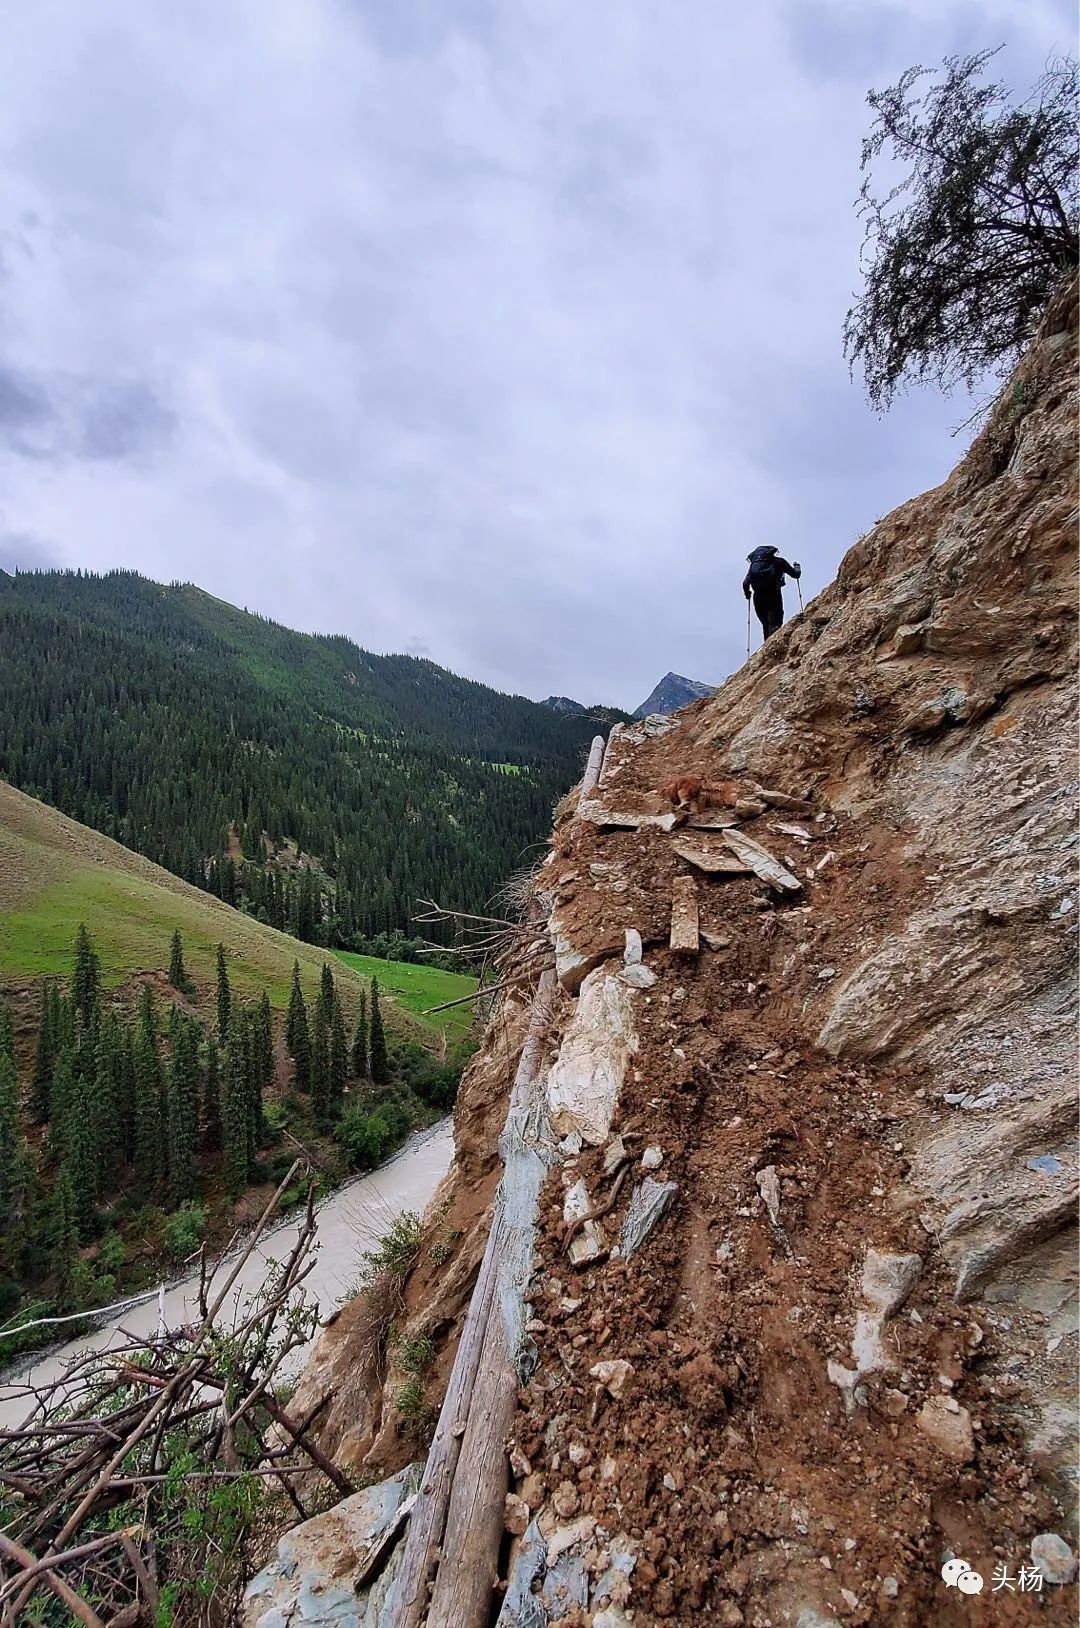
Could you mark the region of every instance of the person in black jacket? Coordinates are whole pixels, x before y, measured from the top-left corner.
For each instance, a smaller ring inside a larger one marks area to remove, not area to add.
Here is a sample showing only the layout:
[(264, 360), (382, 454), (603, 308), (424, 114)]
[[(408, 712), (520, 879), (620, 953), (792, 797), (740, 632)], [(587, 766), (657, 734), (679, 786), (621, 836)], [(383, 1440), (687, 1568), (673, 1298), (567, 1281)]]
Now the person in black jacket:
[(801, 578), (801, 567), (798, 562), (790, 563), (778, 555), (778, 550), (772, 546), (758, 547), (748, 555), (749, 568), (743, 583), (743, 592), (747, 600), (753, 599), (754, 610), (763, 628), (763, 634), (766, 639), (784, 623), (782, 589), (787, 575), (795, 579)]

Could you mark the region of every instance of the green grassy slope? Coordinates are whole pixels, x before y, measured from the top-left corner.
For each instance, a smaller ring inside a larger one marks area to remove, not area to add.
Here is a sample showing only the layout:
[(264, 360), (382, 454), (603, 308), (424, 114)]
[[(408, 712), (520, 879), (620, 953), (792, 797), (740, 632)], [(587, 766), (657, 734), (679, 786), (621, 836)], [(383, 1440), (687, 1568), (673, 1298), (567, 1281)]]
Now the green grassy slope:
[[(331, 959), (344, 1008), (355, 1009), (363, 983), (343, 970), (335, 958), (247, 917), (127, 849), (0, 781), (0, 985), (22, 986), (45, 973), (67, 978), (71, 967), (71, 949), (78, 923), (86, 922), (101, 960), (104, 985), (113, 987), (142, 972), (159, 970), (168, 965), (169, 941), (175, 928), (182, 934), (187, 969), (198, 985), (209, 987), (215, 982), (216, 948), (221, 942), (229, 953), (230, 981), (242, 998), (254, 998), (265, 988), (273, 1005), (283, 1009), (287, 1003), (294, 960), (299, 960), (305, 989), (316, 988), (323, 960)], [(387, 1023), (420, 1040), (425, 1030), (405, 1011), (388, 1002)]]
[(390, 961), (345, 951), (337, 951), (337, 958), (367, 979), (378, 978), (380, 991), (387, 991), (400, 1006), (416, 1016), (421, 1023), (445, 1033), (452, 1043), (461, 1040), (468, 1035), (473, 1023), (473, 1005), (469, 1003), (429, 1016), (423, 1016), (432, 1007), (472, 993), (477, 988), (477, 980), (469, 976), (443, 971), (429, 965)]

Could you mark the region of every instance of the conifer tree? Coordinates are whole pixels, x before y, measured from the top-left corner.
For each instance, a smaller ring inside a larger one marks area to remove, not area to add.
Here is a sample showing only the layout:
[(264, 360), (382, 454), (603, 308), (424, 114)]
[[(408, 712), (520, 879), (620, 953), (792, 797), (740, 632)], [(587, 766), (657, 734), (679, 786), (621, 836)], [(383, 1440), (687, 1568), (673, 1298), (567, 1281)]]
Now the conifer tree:
[(182, 1020), (176, 1030), (168, 1074), (167, 1099), (168, 1182), (170, 1203), (175, 1207), (187, 1202), (194, 1193), (194, 1160), (197, 1113), (198, 1072), (195, 1028), (188, 1020)]
[(118, 1126), (121, 1154), (125, 1165), (132, 1165), (135, 1153), (135, 1109), (137, 1089), (133, 1030), (129, 1026), (122, 1031), (118, 1047), (116, 1074), (116, 1122)]
[(77, 931), (74, 948), (74, 970), (72, 986), (72, 1002), (75, 1014), (85, 1029), (94, 1029), (98, 1018), (100, 1002), (99, 979), (100, 970), (98, 958), (85, 924), (80, 924)]
[(161, 1082), (161, 1068), (156, 1049), (145, 1028), (141, 1026), (134, 1042), (135, 1099), (134, 1108), (134, 1144), (133, 1155), (135, 1188), (139, 1197), (148, 1202), (155, 1198), (161, 1186), (162, 1170), (161, 1156), (162, 1134), (160, 1104)]
[(156, 1007), (152, 986), (148, 983), (143, 983), (140, 992), (138, 1011), (138, 1024), (141, 1035), (152, 1046), (156, 1046), (158, 1035), (158, 1027)]
[(76, 1200), (68, 1170), (62, 1167), (56, 1180), (50, 1205), (50, 1270), (56, 1282), (56, 1301), (62, 1310), (73, 1307), (79, 1240)]
[(384, 1085), (389, 1081), (389, 1064), (385, 1036), (379, 1003), (377, 979), (373, 979), (371, 990), (370, 1029), (370, 1074), (373, 1084)]
[(63, 1160), (66, 1150), (71, 1120), (77, 1110), (77, 1055), (74, 1045), (68, 1044), (60, 1050), (53, 1065), (49, 1096), (49, 1148), (52, 1158), (58, 1163)]
[(49, 1116), (52, 1072), (56, 1054), (56, 1041), (54, 1025), (54, 1006), (53, 995), (56, 987), (50, 982), (43, 984), (42, 992), (37, 1043), (29, 1103), (30, 1116), (34, 1123), (45, 1124)]
[(286, 1013), (285, 1036), (287, 1049), (290, 1055), (295, 1055), (296, 1043), (296, 1025), (300, 1009), (304, 1006), (300, 975), (300, 968), (298, 960), (294, 960), (290, 997)]
[(0, 993), (0, 1056), (6, 1056), (14, 1062), (14, 1028), (10, 1008), (5, 998)]
[(184, 964), (182, 940), (180, 932), (177, 928), (173, 933), (170, 948), (170, 958), (168, 976), (168, 981), (172, 987), (180, 993), (186, 994), (189, 989), (189, 982)]
[(293, 983), (287, 1018), (287, 1044), (295, 1066), (295, 1084), (298, 1091), (308, 1091), (311, 1087), (311, 1043), (307, 1011), (300, 983), (299, 966), (297, 962), (294, 966)]
[(15, 1064), (9, 1048), (0, 1048), (0, 1231), (6, 1231), (11, 1222), (14, 1208), (17, 1159), (19, 1147), (19, 1091)]
[(203, 1130), (203, 1145), (208, 1152), (216, 1152), (222, 1146), (222, 1121), (220, 1065), (218, 1049), (215, 1041), (212, 1037), (208, 1044), (207, 1058), (203, 1080), (203, 1104), (202, 1108)]
[(117, 1024), (107, 1015), (100, 1027), (94, 1059), (88, 1108), (94, 1151), (98, 1169), (97, 1191), (102, 1192), (114, 1177), (120, 1162), (122, 1147), (120, 1126), (118, 1118), (118, 1075), (121, 1060)]
[(61, 1173), (67, 1175), (70, 1181), (76, 1229), (80, 1239), (86, 1239), (94, 1223), (96, 1213), (95, 1200), (98, 1187), (98, 1167), (96, 1162), (93, 1134), (84, 1082), (79, 1076), (72, 1101), (72, 1111), (66, 1135)]
[(264, 989), (257, 1010), (257, 1018), (259, 1039), (260, 1085), (263, 1091), (268, 1090), (274, 1083), (274, 1049), (272, 1013), (268, 995)]
[(332, 971), (328, 962), (324, 962), (321, 969), (320, 980), (320, 994), (328, 1014), (331, 1008), (335, 993), (335, 986)]
[(367, 1056), (368, 1038), (366, 992), (361, 991), (357, 1024), (351, 1048), (351, 1062), (353, 1075), (359, 1079), (367, 1078), (368, 1060)]
[(340, 1116), (348, 1067), (348, 1051), (344, 1025), (340, 1005), (335, 994), (332, 1000), (329, 1049), (328, 1084), (328, 1118), (334, 1122)]
[(329, 1015), (321, 994), (316, 1004), (313, 1030), (311, 1056), (311, 1094), (312, 1108), (316, 1121), (321, 1125), (328, 1123), (330, 1115), (330, 1057), (329, 1052), (330, 1030)]
[(223, 1109), (223, 1140), (226, 1176), (230, 1197), (237, 1198), (247, 1184), (250, 1168), (249, 1126), (250, 1122), (245, 1052), (242, 1040), (241, 1026), (239, 1024), (226, 1060)]
[(231, 1006), (231, 994), (225, 950), (223, 945), (219, 943), (217, 950), (217, 1018), (219, 1043), (224, 1046), (228, 1044)]

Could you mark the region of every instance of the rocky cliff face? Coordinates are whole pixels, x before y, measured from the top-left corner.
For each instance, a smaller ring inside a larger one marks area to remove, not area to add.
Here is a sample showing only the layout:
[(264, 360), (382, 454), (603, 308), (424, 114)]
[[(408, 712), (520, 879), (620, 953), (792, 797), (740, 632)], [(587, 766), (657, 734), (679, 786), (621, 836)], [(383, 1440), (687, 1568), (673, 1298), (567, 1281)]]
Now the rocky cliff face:
[[(427, 1394), (437, 1405), (483, 1245), (498, 1171), (496, 1140), (538, 967), (554, 961), (563, 987), (550, 1017), (544, 1066), (555, 1163), (542, 1197), (527, 1352), (507, 1465), (508, 1529), (536, 1533), (497, 1561), (510, 1585), (500, 1622), (784, 1624), (960, 1624), (977, 1606), (941, 1581), (942, 1560), (957, 1553), (983, 1574), (1001, 1622), (1075, 1620), (1068, 1523), (1075, 1498), (1075, 1041), (1076, 289), (1059, 297), (972, 449), (945, 484), (894, 511), (848, 554), (836, 581), (715, 694), (678, 715), (614, 730), (597, 789), (562, 809), (531, 907), (541, 924), (512, 967), (516, 983), (468, 1077), (455, 1114), (458, 1152), (404, 1307), (402, 1328), (437, 1345)], [(362, 1370), (364, 1400), (327, 1410), (323, 1443), (378, 1474), (396, 1470), (421, 1451), (397, 1407), (392, 1353), (389, 1371)], [(305, 1408), (356, 1362), (348, 1314), (327, 1336), (301, 1399)], [(658, 790), (683, 775), (709, 784), (697, 812), (674, 810)], [(446, 1256), (430, 1243), (457, 1233)]]

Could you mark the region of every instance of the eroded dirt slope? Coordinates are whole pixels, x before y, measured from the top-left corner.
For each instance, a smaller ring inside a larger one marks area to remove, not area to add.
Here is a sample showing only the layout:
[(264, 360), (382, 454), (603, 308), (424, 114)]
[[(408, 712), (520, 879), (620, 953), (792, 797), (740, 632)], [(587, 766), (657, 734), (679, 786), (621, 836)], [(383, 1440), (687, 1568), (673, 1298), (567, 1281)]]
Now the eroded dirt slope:
[[(527, 1364), (508, 1463), (508, 1568), (514, 1567), (522, 1525), (535, 1519), (547, 1545), (546, 1618), (611, 1628), (658, 1623), (739, 1625), (1074, 1621), (1075, 1587), (1051, 1585), (1053, 1533), (1068, 1534), (1075, 1489), (1075, 967), (1076, 289), (1060, 297), (971, 451), (945, 484), (890, 514), (848, 554), (836, 581), (712, 697), (667, 720), (617, 729), (595, 794), (560, 818), (537, 891), (562, 987), (548, 1037), (548, 1099), (560, 1154), (545, 1190)], [(471, 1071), (455, 1117), (461, 1163), (448, 1179), (437, 1226), (462, 1234), (437, 1269), (427, 1251), (409, 1288), (405, 1327), (437, 1341), (428, 1394), (437, 1403), (482, 1242), (497, 1170), (495, 1144), (525, 1007), (511, 1003)], [(417, 1443), (393, 1406), (394, 1368), (349, 1444), (351, 1459), (383, 1472), (416, 1456)], [(684, 774), (735, 788), (708, 830), (672, 825), (657, 789)], [(964, 1555), (987, 1579), (981, 1601), (944, 1587), (939, 1569), (948, 1552)], [(697, 912), (697, 948), (670, 949), (673, 897)], [(783, 867), (787, 881), (745, 863), (747, 837)], [(1018, 1589), (1035, 1539), (1043, 1587)], [(523, 1000), (543, 957), (521, 975)]]

